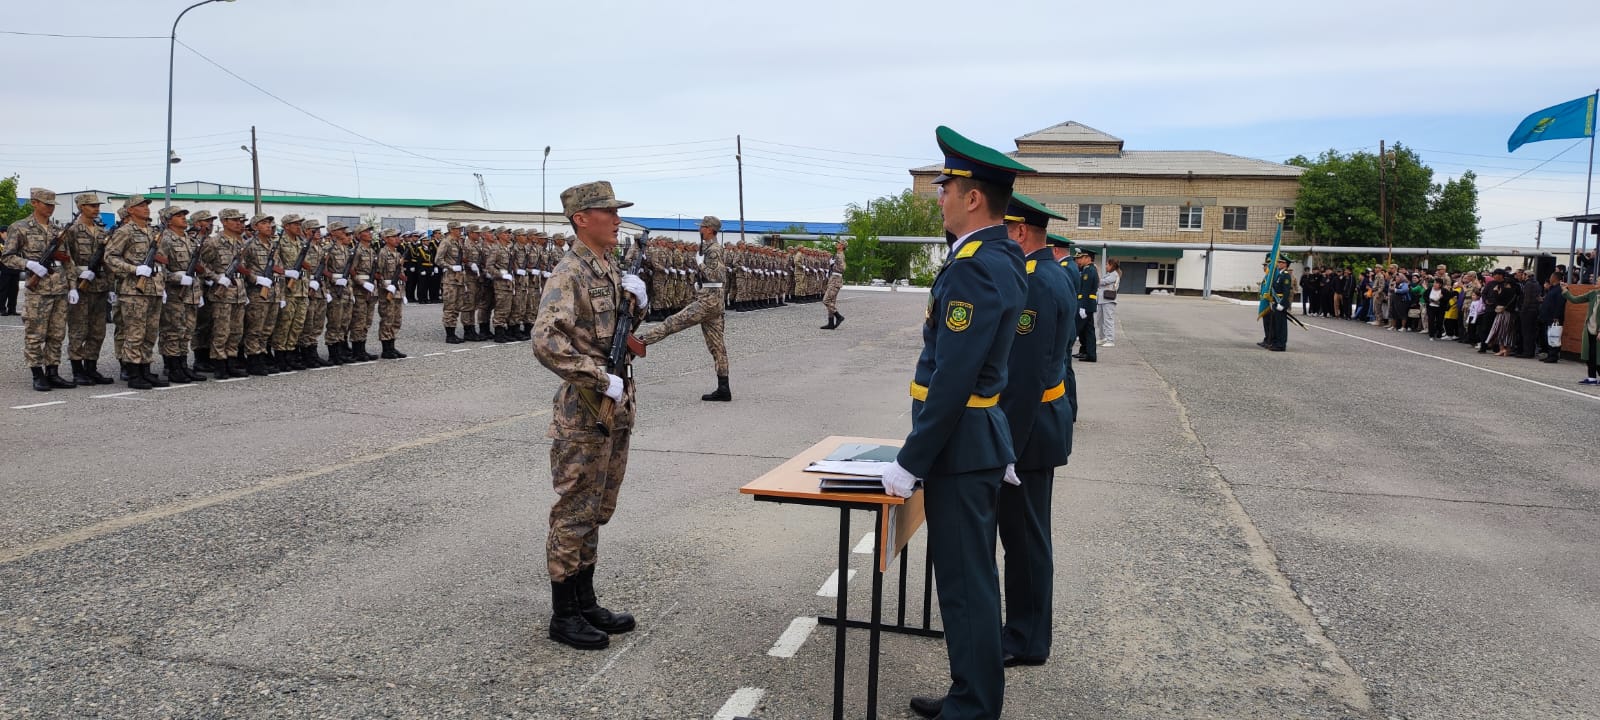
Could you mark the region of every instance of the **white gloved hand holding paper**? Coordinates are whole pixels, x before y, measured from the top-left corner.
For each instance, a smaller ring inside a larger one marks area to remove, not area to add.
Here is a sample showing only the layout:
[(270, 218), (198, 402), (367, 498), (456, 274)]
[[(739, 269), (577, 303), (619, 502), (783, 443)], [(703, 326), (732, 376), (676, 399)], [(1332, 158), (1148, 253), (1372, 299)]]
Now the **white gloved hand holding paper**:
[(609, 385), (605, 391), (605, 395), (613, 400), (618, 402), (622, 401), (623, 396), (624, 382), (620, 376), (608, 373), (607, 376)]
[(909, 472), (899, 465), (898, 461), (893, 461), (884, 471), (882, 480), (886, 493), (897, 497), (908, 498), (913, 494), (918, 479)]

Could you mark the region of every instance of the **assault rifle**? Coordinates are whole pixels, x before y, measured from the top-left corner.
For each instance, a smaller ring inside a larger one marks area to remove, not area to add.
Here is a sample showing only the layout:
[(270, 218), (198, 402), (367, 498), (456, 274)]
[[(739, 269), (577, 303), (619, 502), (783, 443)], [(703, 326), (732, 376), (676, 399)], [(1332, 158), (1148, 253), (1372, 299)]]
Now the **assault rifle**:
[[(50, 264), (57, 261), (66, 262), (72, 262), (71, 256), (61, 248), (63, 242), (67, 233), (71, 227), (70, 222), (54, 239), (38, 260), (46, 269), (46, 277), (51, 273)], [(25, 283), (26, 288), (30, 291), (34, 290), (44, 276), (40, 276), (30, 273)], [(79, 213), (74, 213), (72, 222), (76, 222)]]
[[(306, 256), (312, 244), (310, 239), (304, 240), (299, 254), (292, 267), (298, 272), (303, 272), (307, 269), (304, 266)], [(295, 283), (295, 279), (291, 278), (286, 281), (288, 289), (293, 289)]]
[[(160, 242), (159, 233), (149, 244), (149, 248), (147, 253), (140, 265), (151, 268), (153, 274), (154, 264), (161, 264), (164, 268), (167, 263), (167, 258), (160, 253)], [(139, 278), (136, 284), (137, 289), (141, 292), (145, 291), (149, 276)]]
[[(105, 240), (101, 242), (85, 268), (94, 273), (98, 279), (102, 270), (106, 248), (112, 235), (124, 225), (125, 221), (119, 220), (109, 232)], [(88, 289), (91, 281), (79, 279), (78, 290), (83, 291)], [(97, 216), (94, 220), (96, 226), (101, 225)]]
[[(607, 372), (622, 377), (625, 385), (631, 383), (632, 377), (631, 358), (636, 357), (645, 357), (646, 347), (633, 337), (635, 305), (637, 301), (632, 294), (624, 290), (625, 301), (618, 304), (612, 341), (607, 357)], [(610, 437), (610, 421), (615, 411), (615, 402), (608, 395), (600, 399), (595, 429), (605, 436)], [(625, 274), (639, 275), (645, 254), (641, 250), (635, 254)]]
[[(269, 280), (273, 279), (276, 275), (275, 265), (281, 244), (282, 235), (277, 235), (274, 239), (267, 256), (266, 265), (262, 269), (267, 275)], [(262, 286), (260, 292), (260, 299), (265, 300), (269, 299), (271, 287)]]

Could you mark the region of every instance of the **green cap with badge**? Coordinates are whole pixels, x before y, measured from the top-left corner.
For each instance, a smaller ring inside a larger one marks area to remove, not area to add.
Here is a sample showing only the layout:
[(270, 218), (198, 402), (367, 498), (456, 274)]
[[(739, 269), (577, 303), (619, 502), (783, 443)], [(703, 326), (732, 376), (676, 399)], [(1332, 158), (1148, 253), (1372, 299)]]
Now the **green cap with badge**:
[(1050, 210), (1036, 200), (1020, 193), (1013, 192), (1004, 217), (1006, 222), (1016, 222), (1041, 228), (1047, 227), (1049, 218), (1061, 220), (1066, 220), (1066, 218)]
[(1032, 168), (1020, 163), (1005, 154), (964, 137), (949, 127), (939, 126), (936, 130), (936, 141), (946, 157), (941, 172), (932, 182), (937, 185), (958, 177), (987, 182), (1011, 189), (1018, 174), (1037, 172)]

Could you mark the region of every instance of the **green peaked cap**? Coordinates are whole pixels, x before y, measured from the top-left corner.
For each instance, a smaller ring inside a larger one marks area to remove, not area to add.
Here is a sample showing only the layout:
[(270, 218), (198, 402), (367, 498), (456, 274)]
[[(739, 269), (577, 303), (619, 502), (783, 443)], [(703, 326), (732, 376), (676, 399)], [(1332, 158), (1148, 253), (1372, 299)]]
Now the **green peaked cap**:
[(1073, 242), (1069, 239), (1063, 236), (1051, 233), (1053, 234), (1047, 234), (1047, 244), (1051, 246), (1065, 248), (1069, 249), (1073, 246)]
[(1009, 222), (1018, 222), (1042, 228), (1047, 227), (1049, 217), (1061, 220), (1066, 220), (1066, 218), (1050, 210), (1035, 200), (1021, 193), (1013, 192), (1004, 219)]
[(939, 184), (956, 177), (964, 177), (996, 184), (1008, 188), (1012, 187), (1017, 174), (1036, 172), (1032, 168), (1018, 162), (1005, 154), (966, 138), (948, 127), (940, 125), (936, 130), (936, 139), (945, 157), (942, 173), (932, 182)]

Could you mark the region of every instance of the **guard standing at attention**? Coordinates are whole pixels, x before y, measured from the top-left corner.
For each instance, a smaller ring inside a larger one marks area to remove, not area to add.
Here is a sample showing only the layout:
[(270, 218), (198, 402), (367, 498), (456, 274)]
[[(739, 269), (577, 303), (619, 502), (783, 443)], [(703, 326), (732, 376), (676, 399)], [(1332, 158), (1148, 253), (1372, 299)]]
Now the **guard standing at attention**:
[(649, 308), (646, 286), (638, 276), (623, 273), (612, 260), (621, 221), (617, 211), (633, 204), (616, 200), (611, 184), (601, 181), (572, 186), (561, 193), (563, 208), (577, 239), (555, 267), (546, 285), (531, 342), (537, 360), (562, 380), (553, 400), (553, 413), (547, 435), (551, 440), (551, 475), (558, 497), (551, 509), (547, 551), (553, 612), (548, 631), (552, 640), (580, 649), (602, 649), (609, 645), (609, 635), (631, 631), (637, 626), (631, 614), (612, 612), (599, 605), (594, 587), (600, 527), (609, 521), (615, 509), (626, 468), (631, 430), (635, 417), (635, 388), (629, 367), (607, 368), (610, 345), (620, 314), (631, 312), (638, 322)]
[(701, 396), (703, 401), (731, 401), (731, 391), (729, 385), (729, 365), (725, 344), (723, 294), (723, 284), (726, 272), (721, 244), (716, 237), (722, 226), (720, 219), (714, 216), (705, 216), (698, 227), (701, 238), (700, 254), (693, 259), (698, 268), (693, 270), (698, 287), (694, 292), (694, 298), (686, 307), (639, 336), (639, 341), (648, 346), (695, 325), (700, 325), (706, 346), (712, 357), (717, 378), (717, 389)]
[(955, 720), (1000, 718), (1004, 692), (1000, 599), (996, 560), (996, 502), (1000, 485), (1015, 457), (1007, 420), (996, 404), (1007, 383), (1007, 364), (1027, 292), (1023, 258), (1018, 245), (1008, 239), (1003, 220), (1016, 174), (1033, 170), (942, 125), (935, 133), (945, 157), (942, 173), (934, 179), (950, 249), (931, 289), (922, 334), (924, 343), (910, 388), (912, 430), (882, 478), (887, 492), (903, 497), (911, 496), (918, 478), (924, 482), (929, 551), (934, 565), (952, 682), (944, 698), (913, 697), (912, 709), (920, 715)]
[(402, 306), (406, 300), (411, 276), (404, 272), (404, 254), (400, 247), (399, 231), (390, 227), (382, 232), (383, 247), (378, 254), (375, 271), (385, 285), (381, 289), (377, 308), (379, 319), (379, 338), (382, 348), (379, 359), (403, 359), (409, 357), (394, 346), (402, 324)]
[[(56, 207), (56, 193), (43, 188), (31, 188), (30, 193), (31, 216), (11, 224), (3, 254), (4, 264), (12, 270), (23, 271), (29, 283), (24, 314), (24, 360), (31, 370), (34, 390), (47, 391), (77, 387), (74, 383), (59, 376), (59, 359), (67, 331), (68, 306), (77, 304), (81, 298), (74, 284), (74, 263), (68, 247), (62, 242), (63, 228), (56, 226), (50, 218)], [(12, 202), (11, 198), (0, 198), (4, 202)]]
[(114, 380), (99, 373), (97, 363), (105, 338), (111, 286), (109, 274), (104, 271), (104, 249), (110, 234), (100, 225), (99, 210), (101, 203), (94, 193), (82, 193), (75, 198), (80, 211), (79, 218), (68, 228), (66, 239), (70, 255), (82, 263), (76, 282), (80, 297), (78, 304), (69, 306), (67, 319), (69, 354), (73, 369), (73, 382), (77, 385), (109, 384)]
[(1026, 196), (1015, 192), (1006, 216), (1008, 233), (1025, 255), (1028, 295), (1015, 329), (1016, 337), (1008, 361), (1007, 385), (999, 403), (1008, 420), (1016, 454), (1013, 481), (1001, 487), (997, 502), (997, 526), (1005, 560), (1005, 624), (1002, 630), (1003, 666), (1040, 665), (1048, 658), (1051, 642), (1054, 567), (1051, 532), (1051, 508), (1055, 467), (1065, 465), (1072, 448), (1072, 409), (1066, 398), (1065, 376), (1070, 342), (1076, 331), (1077, 303), (1065, 270), (1056, 262), (1047, 243), (1046, 228), (1049, 218), (1066, 219)]
[(1078, 272), (1077, 294), (1078, 304), (1078, 317), (1076, 334), (1080, 349), (1073, 357), (1086, 362), (1097, 362), (1097, 341), (1095, 336), (1094, 315), (1097, 310), (1099, 274), (1095, 265), (1096, 253), (1088, 248), (1080, 248), (1075, 256)]
[(118, 336), (122, 339), (119, 355), (129, 388), (147, 390), (153, 387), (167, 387), (171, 385), (150, 372), (150, 366), (153, 348), (159, 327), (165, 271), (152, 249), (156, 249), (157, 230), (150, 225), (150, 200), (141, 195), (131, 195), (123, 201), (128, 218), (108, 240), (104, 261), (117, 278)]
[[(1058, 265), (1063, 268), (1070, 292), (1076, 305), (1078, 274), (1075, 262), (1072, 257), (1073, 247), (1072, 241), (1066, 237), (1054, 234), (1047, 234), (1047, 242)], [(1071, 409), (1071, 420), (1075, 423), (1077, 418), (1079, 405), (1075, 372), (1072, 366), (1072, 358), (1070, 354), (1071, 345), (1076, 335), (1075, 332), (1068, 337), (1068, 355), (1066, 359), (1065, 380), (1067, 399)]]
[(1279, 253), (1275, 275), (1268, 290), (1262, 297), (1268, 301), (1266, 313), (1268, 337), (1265, 344), (1269, 351), (1282, 352), (1286, 351), (1288, 331), (1288, 312), (1293, 285), (1292, 277), (1289, 270), (1290, 260), (1287, 256)]

